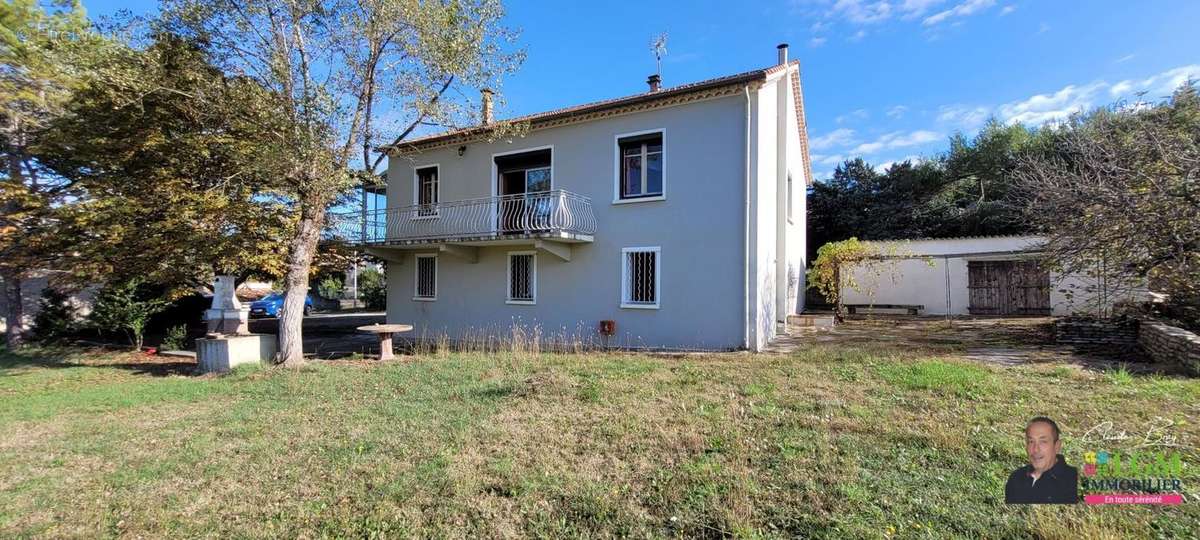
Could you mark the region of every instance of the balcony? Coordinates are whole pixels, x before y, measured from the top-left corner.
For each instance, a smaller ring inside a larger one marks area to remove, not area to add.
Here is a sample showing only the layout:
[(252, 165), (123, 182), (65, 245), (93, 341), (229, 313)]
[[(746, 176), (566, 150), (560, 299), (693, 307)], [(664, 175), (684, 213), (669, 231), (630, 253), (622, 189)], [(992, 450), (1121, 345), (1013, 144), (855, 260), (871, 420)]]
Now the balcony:
[(444, 202), (430, 205), (417, 205), (368, 211), (331, 214), (328, 231), (332, 238), (368, 248), (367, 252), (380, 253), (382, 249), (413, 249), (431, 246), (479, 246), (513, 244), (532, 244), (542, 248), (546, 243), (567, 244), (591, 242), (597, 226), (589, 198), (561, 190), (540, 192)]

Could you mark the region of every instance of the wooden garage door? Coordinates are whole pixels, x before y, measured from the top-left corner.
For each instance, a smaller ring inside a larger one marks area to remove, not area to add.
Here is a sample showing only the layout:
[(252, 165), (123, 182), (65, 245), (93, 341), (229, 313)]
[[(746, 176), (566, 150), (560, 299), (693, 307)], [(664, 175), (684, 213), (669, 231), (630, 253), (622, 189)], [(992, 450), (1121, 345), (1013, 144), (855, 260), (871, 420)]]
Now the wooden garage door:
[(974, 315), (1050, 315), (1050, 287), (1049, 272), (1032, 261), (968, 261), (969, 312)]

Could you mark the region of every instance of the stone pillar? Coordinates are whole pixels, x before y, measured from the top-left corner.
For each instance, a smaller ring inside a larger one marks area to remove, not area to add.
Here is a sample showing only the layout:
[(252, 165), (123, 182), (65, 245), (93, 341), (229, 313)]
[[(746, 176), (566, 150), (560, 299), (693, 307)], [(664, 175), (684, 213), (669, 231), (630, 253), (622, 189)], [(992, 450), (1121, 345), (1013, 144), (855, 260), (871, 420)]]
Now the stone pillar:
[(214, 285), (214, 292), (211, 309), (205, 311), (205, 319), (207, 323), (207, 332), (211, 334), (229, 334), (242, 335), (249, 334), (248, 319), (249, 309), (242, 307), (235, 294), (236, 286), (236, 280), (234, 276), (217, 276)]

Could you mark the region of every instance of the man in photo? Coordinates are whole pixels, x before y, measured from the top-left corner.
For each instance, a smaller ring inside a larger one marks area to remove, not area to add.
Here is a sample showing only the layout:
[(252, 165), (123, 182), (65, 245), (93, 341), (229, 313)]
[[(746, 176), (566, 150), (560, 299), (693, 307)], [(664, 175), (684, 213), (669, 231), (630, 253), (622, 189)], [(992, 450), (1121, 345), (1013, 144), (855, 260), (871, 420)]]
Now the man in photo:
[(1012, 472), (1005, 486), (1005, 503), (1010, 504), (1074, 504), (1078, 502), (1078, 476), (1077, 469), (1067, 464), (1061, 450), (1060, 430), (1054, 421), (1046, 417), (1038, 416), (1029, 421), (1025, 430), (1025, 444), (1029, 463)]

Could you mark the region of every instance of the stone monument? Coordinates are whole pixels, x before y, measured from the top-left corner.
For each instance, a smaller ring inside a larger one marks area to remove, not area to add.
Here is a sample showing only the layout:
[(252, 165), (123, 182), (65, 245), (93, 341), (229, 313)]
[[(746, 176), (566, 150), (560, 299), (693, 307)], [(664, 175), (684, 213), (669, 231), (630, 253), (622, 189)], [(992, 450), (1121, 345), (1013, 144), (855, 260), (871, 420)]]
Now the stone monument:
[(234, 276), (216, 276), (214, 286), (214, 291), (211, 308), (205, 311), (205, 317), (208, 333), (243, 335), (249, 333), (248, 319), (249, 313), (249, 308), (243, 308), (236, 296), (236, 281)]
[(236, 281), (233, 276), (217, 276), (214, 285), (214, 293), (211, 308), (204, 312), (208, 333), (205, 338), (196, 340), (198, 369), (202, 373), (230, 371), (236, 365), (248, 363), (264, 363), (272, 361), (276, 353), (277, 347), (275, 336), (267, 334), (250, 334), (248, 321), (249, 309), (243, 307), (235, 295)]

